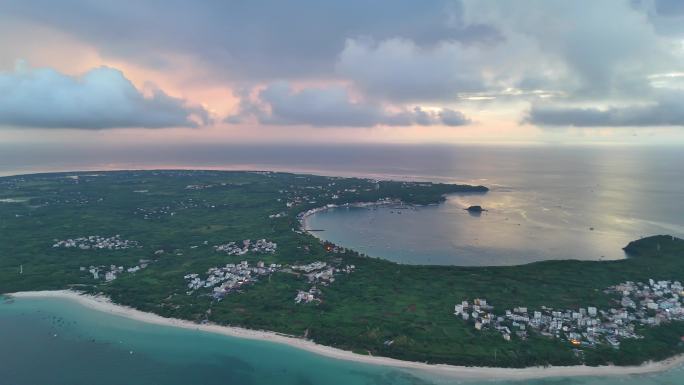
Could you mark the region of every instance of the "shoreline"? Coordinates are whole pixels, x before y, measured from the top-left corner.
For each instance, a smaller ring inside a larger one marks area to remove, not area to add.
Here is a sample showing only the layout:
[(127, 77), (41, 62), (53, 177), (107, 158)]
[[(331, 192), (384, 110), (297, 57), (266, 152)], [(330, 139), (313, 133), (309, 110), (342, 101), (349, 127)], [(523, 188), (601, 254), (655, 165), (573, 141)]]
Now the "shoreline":
[(684, 355), (676, 356), (659, 362), (648, 362), (638, 366), (561, 366), (514, 368), (482, 367), (471, 367), (440, 364), (429, 364), (376, 356), (367, 356), (336, 348), (318, 344), (312, 341), (268, 331), (255, 330), (214, 324), (197, 324), (190, 321), (165, 317), (116, 304), (106, 297), (89, 295), (70, 290), (57, 290), (55, 291), (31, 291), (3, 294), (9, 298), (55, 298), (71, 300), (91, 309), (114, 315), (152, 324), (189, 329), (233, 337), (272, 342), (286, 345), (330, 358), (356, 362), (364, 364), (378, 365), (464, 379), (479, 379), (483, 380), (504, 379), (518, 380), (573, 376), (612, 376), (657, 373), (684, 365)]
[(419, 207), (423, 205), (408, 204), (398, 199), (390, 199), (384, 200), (362, 202), (356, 202), (340, 204), (329, 204), (322, 206), (313, 208), (299, 213), (296, 217), (300, 225), (300, 230), (311, 235), (316, 236), (311, 234), (311, 230), (306, 228), (306, 219), (315, 214), (338, 208), (347, 208), (351, 207), (362, 208), (367, 208), (387, 206), (396, 205), (400, 205), (408, 207)]

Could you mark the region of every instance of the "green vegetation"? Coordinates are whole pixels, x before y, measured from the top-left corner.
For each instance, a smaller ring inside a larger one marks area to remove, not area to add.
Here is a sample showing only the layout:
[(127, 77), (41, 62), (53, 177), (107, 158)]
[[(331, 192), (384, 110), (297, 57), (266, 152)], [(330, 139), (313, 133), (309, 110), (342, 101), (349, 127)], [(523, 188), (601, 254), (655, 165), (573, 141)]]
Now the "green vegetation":
[[(626, 249), (632, 257), (618, 261), (550, 261), (510, 267), (407, 266), (348, 252), (331, 252), (315, 238), (299, 231), (298, 213), (330, 203), (373, 201), (388, 197), (416, 204), (438, 203), (446, 193), (485, 193), (485, 187), (419, 183), (389, 182), (278, 173), (194, 171), (133, 171), (124, 172), (45, 174), (0, 178), (0, 292), (73, 288), (89, 292), (102, 292), (119, 303), (166, 316), (269, 330), (311, 338), (320, 343), (354, 351), (409, 360), (466, 365), (521, 367), (530, 365), (635, 364), (684, 352), (680, 337), (684, 334), (684, 323), (673, 323), (639, 331), (646, 339), (624, 340), (619, 350), (607, 347), (585, 348), (581, 359), (567, 343), (534, 334), (524, 341), (514, 337), (509, 343), (494, 331), (478, 331), (452, 314), (455, 302), (483, 296), (499, 310), (516, 306), (572, 308), (591, 306), (610, 308), (613, 299), (602, 289), (625, 281), (680, 280), (684, 277), (684, 241), (664, 235), (632, 242)], [(333, 285), (321, 287), (322, 304), (294, 304), (296, 290), (308, 290), (306, 279), (281, 271), (219, 301), (199, 292), (187, 296), (185, 274), (206, 272), (208, 268), (242, 261), (289, 264), (318, 261), (357, 265), (354, 273), (338, 276)], [(77, 248), (52, 248), (55, 241), (94, 235), (109, 237), (119, 234), (122, 239), (137, 241), (142, 247), (122, 250), (81, 250)], [(276, 253), (233, 256), (218, 252), (212, 246), (234, 241), (265, 238), (278, 244)], [(123, 274), (113, 281), (96, 280), (80, 267), (138, 264), (141, 258), (153, 261), (145, 270)], [(386, 340), (395, 340), (391, 346), (384, 346)]]

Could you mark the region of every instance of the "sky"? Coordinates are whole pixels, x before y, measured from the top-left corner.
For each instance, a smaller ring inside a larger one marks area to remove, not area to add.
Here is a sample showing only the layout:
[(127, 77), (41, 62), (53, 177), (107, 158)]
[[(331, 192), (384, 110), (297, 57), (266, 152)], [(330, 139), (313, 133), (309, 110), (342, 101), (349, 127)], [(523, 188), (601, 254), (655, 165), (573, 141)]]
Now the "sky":
[(0, 5), (0, 142), (129, 143), (494, 143), (684, 144), (684, 0), (518, 0), (514, 1), (474, 0), (289, 0), (185, 0), (1, 0)]

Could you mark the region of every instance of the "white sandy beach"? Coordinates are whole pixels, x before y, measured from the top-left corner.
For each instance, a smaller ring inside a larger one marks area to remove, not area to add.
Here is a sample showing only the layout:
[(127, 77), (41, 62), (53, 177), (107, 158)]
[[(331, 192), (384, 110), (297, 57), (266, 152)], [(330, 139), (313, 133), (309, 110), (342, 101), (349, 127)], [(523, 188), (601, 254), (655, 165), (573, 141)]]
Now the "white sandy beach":
[(105, 297), (86, 295), (71, 290), (60, 290), (58, 291), (39, 291), (11, 293), (7, 295), (16, 298), (58, 298), (72, 300), (86, 307), (111, 314), (148, 323), (198, 330), (235, 337), (261, 340), (284, 344), (331, 358), (353, 361), (369, 364), (423, 371), (441, 375), (472, 379), (528, 379), (550, 377), (583, 376), (606, 376), (653, 373), (667, 370), (684, 364), (684, 355), (658, 362), (653, 362), (638, 366), (602, 366), (598, 367), (580, 366), (552, 367), (531, 367), (522, 369), (436, 365), (398, 360), (390, 358), (362, 355), (343, 350), (317, 344), (308, 340), (280, 335), (273, 332), (223, 326), (214, 324), (198, 324), (184, 320), (162, 317), (158, 315), (115, 304)]

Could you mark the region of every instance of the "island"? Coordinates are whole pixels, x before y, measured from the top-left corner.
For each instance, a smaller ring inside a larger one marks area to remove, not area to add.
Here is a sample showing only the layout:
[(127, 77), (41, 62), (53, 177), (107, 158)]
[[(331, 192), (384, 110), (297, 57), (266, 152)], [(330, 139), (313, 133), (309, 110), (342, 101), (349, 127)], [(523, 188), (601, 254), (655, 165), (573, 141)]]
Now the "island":
[(478, 205), (472, 205), (465, 209), (469, 212), (472, 213), (482, 213), (480, 212), (486, 211), (482, 206)]
[(437, 204), (448, 194), (486, 194), (487, 187), (419, 182), (387, 181), (267, 172), (155, 170), (151, 171), (81, 172), (25, 175), (0, 178), (0, 293), (67, 289), (81, 293), (105, 296), (115, 303), (149, 313), (198, 323), (266, 330), (365, 355), (381, 356), (409, 361), (468, 366), (507, 367), (597, 365), (637, 365), (650, 360), (661, 360), (683, 353), (684, 319), (684, 240), (665, 235), (643, 238), (626, 245), (627, 259), (614, 261), (552, 260), (517, 266), (479, 267), (401, 265), (319, 240), (304, 230), (301, 219), (307, 213), (327, 207), (356, 204), (373, 205), (399, 201), (409, 205)]

